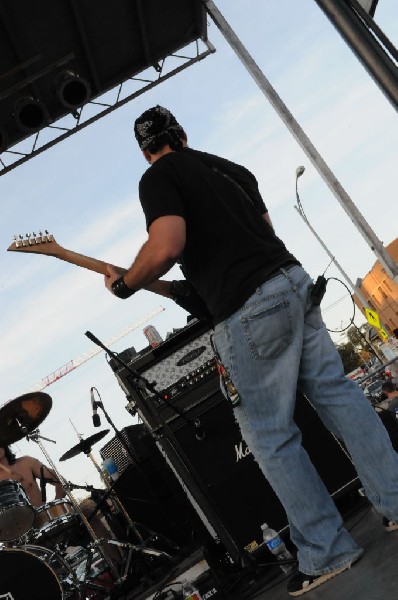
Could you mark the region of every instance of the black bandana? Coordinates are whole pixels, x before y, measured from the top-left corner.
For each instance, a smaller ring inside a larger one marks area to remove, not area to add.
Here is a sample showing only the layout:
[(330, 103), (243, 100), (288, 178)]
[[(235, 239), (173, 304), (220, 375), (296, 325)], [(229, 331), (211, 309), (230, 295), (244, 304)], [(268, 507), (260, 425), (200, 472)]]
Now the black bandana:
[(135, 121), (134, 128), (135, 136), (141, 150), (145, 150), (149, 144), (162, 134), (168, 133), (177, 138), (183, 131), (182, 128), (169, 110), (158, 105), (146, 111)]

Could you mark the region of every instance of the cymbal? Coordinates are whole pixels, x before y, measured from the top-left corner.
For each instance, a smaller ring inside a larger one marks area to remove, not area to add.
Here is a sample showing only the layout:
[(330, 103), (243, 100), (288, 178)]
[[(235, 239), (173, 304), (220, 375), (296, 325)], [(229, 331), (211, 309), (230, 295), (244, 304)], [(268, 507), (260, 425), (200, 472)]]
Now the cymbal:
[(0, 407), (0, 444), (6, 446), (15, 442), (21, 439), (34, 430), (41, 424), (50, 412), (52, 405), (52, 399), (48, 394), (41, 392), (28, 393), (7, 402)]
[(91, 451), (93, 443), (94, 444), (101, 440), (111, 430), (107, 429), (96, 433), (87, 438), (82, 440), (76, 445), (69, 450), (61, 456), (60, 461), (64, 461), (71, 458), (76, 456), (81, 453), (89, 454)]

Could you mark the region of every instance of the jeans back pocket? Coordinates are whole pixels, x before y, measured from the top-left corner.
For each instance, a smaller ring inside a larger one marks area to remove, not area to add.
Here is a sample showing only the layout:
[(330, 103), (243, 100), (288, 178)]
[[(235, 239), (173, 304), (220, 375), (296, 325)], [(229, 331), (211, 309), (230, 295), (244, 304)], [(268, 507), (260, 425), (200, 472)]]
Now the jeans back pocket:
[(278, 358), (290, 344), (293, 338), (291, 314), (289, 301), (285, 299), (272, 306), (270, 306), (250, 315), (240, 317), (244, 333), (249, 346), (255, 358), (262, 360), (269, 360)]

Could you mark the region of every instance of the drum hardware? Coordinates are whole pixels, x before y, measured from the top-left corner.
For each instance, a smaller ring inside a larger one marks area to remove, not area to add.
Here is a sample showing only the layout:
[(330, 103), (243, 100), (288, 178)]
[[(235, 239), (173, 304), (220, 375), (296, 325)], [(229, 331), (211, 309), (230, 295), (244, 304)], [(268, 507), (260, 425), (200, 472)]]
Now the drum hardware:
[[(171, 558), (166, 553), (142, 546), (126, 543), (118, 543), (114, 540), (110, 540), (103, 538), (98, 538), (96, 534), (72, 493), (72, 488), (77, 486), (66, 481), (58, 471), (52, 460), (40, 440), (44, 437), (36, 430), (27, 435), (27, 439), (34, 441), (38, 444), (47, 460), (56, 474), (63, 487), (70, 502), (81, 519), (87, 530), (92, 540), (87, 548), (88, 556), (86, 564), (87, 573), (91, 568), (90, 553), (97, 552), (103, 561), (108, 567), (113, 579), (113, 586), (117, 586), (124, 583), (130, 572), (134, 552), (138, 552), (145, 555), (156, 556), (161, 556), (167, 559)], [(105, 550), (104, 545), (111, 542), (127, 549), (127, 555), (119, 570), (108, 557)], [(99, 432), (86, 440), (89, 444), (79, 444), (68, 451), (66, 455), (76, 455), (82, 452), (83, 447), (87, 450), (90, 445), (103, 437), (107, 433)], [(78, 586), (79, 592), (84, 598), (85, 588), (103, 590), (104, 586), (88, 581), (86, 573), (82, 580), (74, 581), (74, 585)], [(55, 544), (55, 549), (60, 555), (64, 550), (59, 544)], [(50, 508), (56, 506), (60, 506), (63, 501), (50, 503)], [(107, 496), (114, 491), (110, 489), (106, 493)], [(52, 525), (50, 521), (50, 535)], [(56, 520), (55, 525), (59, 525)], [(138, 539), (142, 540), (141, 535)], [(44, 534), (48, 533), (47, 529)]]
[[(113, 490), (113, 486), (114, 482), (111, 483), (91, 452), (93, 444), (101, 440), (110, 430), (108, 429), (96, 433), (85, 439), (81, 439), (79, 443), (66, 452), (59, 460), (64, 461), (76, 456), (81, 453), (85, 453), (91, 460), (99, 474), (108, 492), (106, 497), (110, 497), (119, 510), (122, 512), (128, 524), (129, 530), (133, 532), (137, 540), (141, 543), (143, 543), (143, 539), (134, 524), (128, 513)], [(101, 407), (108, 421), (115, 428), (101, 403)], [(101, 498), (102, 503), (106, 498)], [(95, 512), (90, 516), (94, 516)]]
[[(120, 501), (113, 489), (117, 481), (110, 481), (100, 466), (91, 452), (91, 445), (103, 438), (105, 432), (101, 431), (85, 439), (81, 439), (78, 444), (66, 452), (60, 459), (63, 461), (76, 456), (81, 453), (85, 453), (92, 461), (106, 487), (106, 491), (100, 490), (95, 490), (97, 492), (102, 493), (101, 499), (97, 502), (95, 508), (87, 518), (88, 522), (91, 520), (108, 498), (114, 503), (124, 516), (128, 526), (128, 530), (133, 532), (140, 544), (136, 545), (129, 542), (122, 542), (112, 539), (100, 538), (99, 543), (113, 545), (126, 550), (121, 565), (122, 571), (118, 583), (123, 583), (128, 577), (131, 570), (133, 558), (138, 554), (154, 557), (162, 557), (169, 561), (173, 558), (165, 552), (154, 549), (146, 546), (146, 543), (137, 528), (124, 506)], [(96, 404), (102, 409), (107, 420), (116, 432), (120, 434), (113, 423), (105, 409), (101, 401)], [(85, 489), (91, 492), (95, 489), (91, 486), (78, 486), (72, 483), (68, 482), (69, 489)], [(151, 539), (156, 538), (157, 534), (151, 531)], [(176, 548), (175, 544), (169, 541), (169, 547)], [(131, 448), (127, 449), (131, 454)], [(106, 434), (110, 430), (105, 430)]]
[(44, 420), (50, 412), (52, 405), (52, 399), (48, 394), (41, 392), (36, 392), (23, 395), (7, 402), (0, 407), (0, 445), (7, 446), (20, 440), (28, 434), (35, 430)]
[(116, 584), (119, 578), (119, 574), (117, 569), (113, 563), (107, 556), (102, 546), (97, 543), (98, 539), (94, 531), (73, 495), (71, 490), (68, 485), (68, 483), (59, 472), (45, 448), (41, 442), (42, 437), (39, 432), (39, 430), (34, 430), (26, 436), (29, 441), (32, 440), (38, 445), (58, 478), (70, 501), (76, 512), (85, 526), (94, 544), (97, 544), (98, 551), (108, 565), (113, 577), (114, 577)]
[(106, 429), (96, 433), (85, 439), (83, 438), (74, 446), (60, 457), (59, 461), (61, 462), (67, 460), (80, 454), (81, 453), (88, 455), (90, 454), (92, 449), (92, 445), (99, 441), (108, 434), (110, 430)]
[(23, 548), (6, 548), (0, 550), (0, 569), (1, 573), (0, 584), (0, 598), (13, 599), (28, 598), (31, 600), (62, 600), (62, 590), (59, 578), (51, 566), (44, 561), (43, 557), (36, 554)]
[[(6, 533), (10, 540), (16, 540), (17, 548), (8, 548), (0, 549), (0, 563), (3, 552), (13, 550), (14, 563), (17, 555), (23, 562), (27, 557), (30, 565), (47, 562), (57, 564), (58, 577), (50, 565), (45, 565), (43, 575), (45, 582), (53, 580), (48, 586), (51, 591), (48, 600), (58, 600), (59, 577), (64, 585), (74, 589), (81, 597), (85, 597), (86, 589), (101, 591), (109, 590), (109, 586), (90, 580), (94, 560), (102, 564), (102, 569), (108, 572), (113, 586), (124, 583), (130, 571), (133, 552), (145, 555), (170, 557), (165, 553), (141, 546), (122, 542), (115, 544), (128, 549), (126, 561), (119, 567), (109, 559), (104, 549), (104, 544), (112, 541), (104, 538), (99, 539), (78, 504), (72, 493), (73, 484), (69, 484), (58, 471), (41, 440), (56, 443), (56, 441), (41, 435), (37, 427), (45, 419), (52, 407), (52, 399), (48, 394), (34, 393), (25, 395), (8, 402), (0, 408), (0, 444), (6, 446), (26, 437), (28, 441), (34, 441), (40, 448), (48, 463), (52, 468), (62, 486), (69, 501), (57, 500), (46, 504), (35, 511), (28, 501), (20, 484), (9, 480), (2, 482), (18, 497), (18, 502), (11, 500), (10, 510), (19, 512), (19, 524), (17, 530)], [(78, 521), (79, 516), (91, 539), (81, 558), (85, 565), (83, 575), (79, 578), (69, 561), (65, 556), (65, 549), (61, 542), (65, 527), (72, 520)], [(110, 431), (98, 433), (71, 449), (63, 456), (64, 460), (82, 452), (89, 453), (92, 445)], [(45, 541), (52, 538), (53, 547), (46, 548), (31, 542)], [(0, 538), (2, 538), (1, 528), (2, 522), (14, 520), (4, 516), (5, 512), (4, 507), (0, 514)], [(13, 592), (13, 588), (6, 589), (3, 585), (6, 594)], [(38, 600), (47, 600), (46, 596), (37, 596)], [(29, 594), (30, 600), (36, 600), (34, 594)], [(37, 516), (36, 529), (34, 523), (35, 513)], [(143, 540), (137, 530), (137, 539)], [(26, 587), (29, 583), (25, 581), (21, 584)], [(39, 554), (39, 560), (33, 553)], [(19, 586), (17, 590), (20, 598)]]
[(89, 592), (100, 592), (102, 597), (109, 595), (109, 579), (107, 584), (101, 583), (98, 575), (104, 572), (104, 565), (97, 550), (91, 544), (85, 549), (81, 549), (69, 557), (60, 552), (36, 545), (29, 544), (16, 548), (10, 548), (0, 549), (0, 598), (8, 598), (36, 600), (75, 600), (79, 598), (90, 598)]
[(57, 544), (65, 538), (65, 532), (72, 527), (77, 525), (78, 517), (71, 503), (63, 499), (59, 499), (46, 503), (35, 509), (35, 518), (33, 524), (33, 530), (30, 537), (36, 542), (40, 543), (49, 540), (52, 546)]
[(19, 482), (12, 480), (2, 480), (0, 483), (0, 539), (3, 541), (10, 541), (18, 539), (23, 535), (32, 527), (34, 520), (35, 512), (22, 486)]

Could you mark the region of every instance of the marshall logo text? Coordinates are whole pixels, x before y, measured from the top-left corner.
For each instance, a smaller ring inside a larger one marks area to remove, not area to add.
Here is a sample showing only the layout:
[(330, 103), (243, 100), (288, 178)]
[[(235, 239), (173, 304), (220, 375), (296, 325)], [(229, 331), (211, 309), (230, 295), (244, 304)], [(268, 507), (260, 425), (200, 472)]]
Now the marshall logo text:
[(238, 444), (240, 445), (235, 444), (236, 459), (236, 463), (237, 462), (251, 454), (251, 451), (247, 445), (242, 441)]

